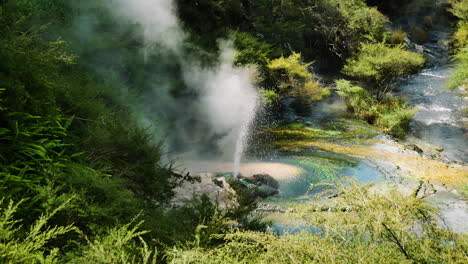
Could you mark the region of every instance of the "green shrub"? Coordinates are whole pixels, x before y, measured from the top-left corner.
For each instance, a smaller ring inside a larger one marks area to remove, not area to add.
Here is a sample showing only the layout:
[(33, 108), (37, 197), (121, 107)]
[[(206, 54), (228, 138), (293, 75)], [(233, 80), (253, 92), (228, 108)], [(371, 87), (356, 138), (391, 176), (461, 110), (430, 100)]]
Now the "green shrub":
[(280, 99), (279, 95), (274, 91), (272, 90), (260, 89), (260, 94), (263, 101), (264, 102), (267, 104), (272, 104), (276, 102)]
[(272, 45), (262, 41), (250, 34), (245, 32), (231, 31), (231, 38), (233, 38), (237, 53), (235, 63), (239, 65), (243, 65), (256, 64), (264, 67), (267, 65), (273, 51)]
[(374, 7), (370, 7), (362, 0), (343, 1), (337, 0), (329, 0), (324, 2), (336, 7), (339, 12), (347, 22), (346, 25), (348, 31), (357, 35), (361, 39), (357, 42), (367, 42), (364, 40), (373, 41), (382, 41), (384, 30), (384, 24), (389, 20)]
[(398, 45), (402, 44), (405, 42), (405, 38), (407, 38), (408, 34), (404, 31), (401, 29), (397, 29), (399, 30), (395, 30), (388, 33), (389, 35), (388, 40), (391, 44)]
[(346, 64), (343, 69), (343, 73), (349, 76), (369, 83), (373, 85), (382, 86), (387, 83), (393, 81), (397, 78), (410, 74), (415, 73), (424, 66), (425, 61), (422, 55), (404, 50), (401, 46), (395, 47), (389, 47), (382, 43), (376, 43), (374, 44), (362, 44), (360, 51), (353, 57), (347, 60)]
[(83, 248), (78, 256), (74, 256), (69, 263), (84, 263), (115, 264), (113, 263), (126, 264), (136, 263), (147, 264), (151, 263), (154, 264), (157, 262), (157, 248), (151, 249), (142, 237), (148, 231), (139, 231), (140, 227), (143, 223), (142, 221), (136, 223), (138, 216), (129, 223), (122, 226), (106, 230), (105, 234), (96, 236), (92, 241), (88, 241), (88, 245)]
[(66, 162), (70, 157), (65, 153), (67, 146), (63, 141), (64, 136), (66, 136), (66, 129), (70, 124), (71, 120), (57, 114), (44, 117), (40, 116), (35, 116), (19, 112), (11, 112), (4, 108), (0, 115), (5, 122), (3, 127), (0, 130), (0, 159), (2, 166), (0, 169), (0, 189), (4, 197), (26, 198), (34, 193), (34, 189), (36, 185), (44, 184), (45, 180), (56, 170), (65, 167)]
[(458, 18), (462, 21), (468, 21), (468, 1), (466, 0), (450, 0), (449, 2), (451, 6), (452, 7), (448, 10), (450, 11)]
[(458, 53), (453, 56), (454, 62), (455, 60), (455, 65), (456, 71), (453, 73), (448, 82), (448, 88), (453, 89), (459, 87), (465, 91), (467, 91), (468, 89), (468, 46), (459, 50)]
[(48, 264), (59, 263), (58, 258), (60, 254), (59, 248), (48, 248), (48, 242), (72, 231), (77, 232), (78, 230), (71, 225), (65, 226), (49, 226), (49, 220), (59, 211), (65, 207), (69, 200), (49, 213), (43, 215), (33, 223), (28, 231), (24, 230), (19, 224), (20, 220), (15, 220), (14, 215), (21, 203), (14, 204), (12, 200), (5, 208), (3, 204), (4, 199), (0, 199), (0, 263), (15, 263)]
[(449, 10), (457, 17), (460, 19), (457, 25), (457, 29), (453, 36), (455, 42), (455, 46), (460, 49), (458, 49), (452, 59), (455, 61), (455, 66), (456, 70), (450, 78), (448, 84), (448, 89), (454, 89), (458, 87), (462, 89), (466, 94), (468, 90), (468, 0), (450, 0), (451, 7)]
[[(272, 234), (240, 231), (215, 236), (223, 239), (225, 243), (213, 248), (195, 247), (187, 248), (177, 247), (168, 251), (168, 262), (173, 263), (463, 263), (466, 259), (466, 250), (468, 246), (468, 237), (464, 234), (455, 234), (444, 228), (438, 227), (437, 212), (424, 202), (418, 191), (407, 196), (393, 189), (382, 193), (371, 189), (371, 186), (361, 186), (352, 181), (327, 186), (326, 191), (295, 209), (293, 216), (302, 218), (307, 223), (302, 234), (276, 236)], [(331, 194), (339, 194), (333, 199), (323, 199)], [(310, 226), (315, 232), (307, 230)]]
[[(160, 164), (161, 150), (149, 129), (141, 128), (135, 118), (136, 113), (130, 109), (132, 95), (138, 95), (138, 90), (131, 87), (123, 100), (119, 87), (139, 86), (138, 77), (144, 74), (131, 67), (126, 68), (131, 83), (123, 84), (115, 81), (116, 72), (107, 75), (105, 80), (95, 73), (83, 57), (77, 58), (66, 51), (70, 48), (63, 40), (47, 41), (57, 33), (52, 28), (66, 25), (43, 26), (50, 21), (47, 14), (54, 16), (51, 6), (65, 4), (60, 1), (7, 1), (0, 3), (0, 124), (0, 198), (11, 199), (15, 202), (26, 199), (16, 213), (24, 226), (14, 236), (20, 241), (22, 232), (32, 226), (42, 212), (56, 208), (71, 197), (76, 197), (67, 206), (53, 215), (48, 221), (48, 226), (67, 226), (73, 223), (92, 240), (94, 236), (119, 223), (126, 223), (138, 212), (145, 210), (145, 220), (151, 219), (154, 226), (164, 225), (164, 229), (147, 234), (172, 243), (173, 221), (179, 218), (166, 214), (159, 208), (171, 198), (173, 188), (180, 178), (171, 168)], [(77, 234), (67, 233), (49, 244), (68, 252), (73, 251), (84, 244)], [(188, 226), (180, 237), (190, 240), (195, 228)], [(109, 40), (101, 49), (108, 49)], [(140, 51), (132, 45), (135, 54)], [(130, 40), (121, 45), (129, 45)], [(117, 63), (112, 66), (123, 67)]]
[(301, 53), (293, 53), (292, 55), (286, 58), (283, 56), (277, 59), (272, 60), (268, 65), (269, 68), (274, 71), (277, 70), (284, 70), (289, 75), (296, 78), (312, 78), (312, 74), (308, 72), (307, 67), (313, 63), (305, 64), (301, 63)]
[[(194, 2), (177, 0), (179, 16), (189, 31), (193, 32), (193, 38), (207, 47), (216, 46), (216, 39), (224, 37), (232, 30), (247, 32), (262, 42), (271, 44), (275, 49), (284, 51), (284, 55), (289, 55), (292, 51), (301, 52), (306, 58), (319, 57), (327, 58), (331, 56), (340, 61), (348, 57), (358, 49), (361, 42), (383, 41), (384, 25), (389, 20), (375, 8), (367, 5), (365, 0), (342, 1), (334, 0), (320, 0), (316, 1), (298, 0), (258, 0), (245, 3), (239, 0), (209, 1), (205, 0)], [(205, 17), (204, 21), (200, 21), (199, 17)]]
[(355, 115), (361, 119), (368, 121), (370, 123), (374, 123), (377, 118), (379, 114), (375, 100), (368, 91), (361, 87), (352, 85), (349, 81), (343, 80), (337, 80), (336, 85), (337, 93), (346, 100), (347, 107), (354, 112)]
[(393, 136), (399, 138), (403, 137), (406, 133), (409, 127), (409, 125), (413, 118), (416, 112), (414, 109), (409, 108), (404, 104), (398, 104), (395, 108), (386, 106), (384, 111), (380, 119), (376, 123), (377, 126), (383, 128), (383, 132)]
[[(379, 42), (383, 40), (384, 36), (384, 24), (389, 20), (374, 7), (370, 7), (366, 5), (365, 1), (359, 0), (347, 1), (331, 0), (315, 1), (315, 6), (307, 10), (306, 15), (307, 24), (305, 38), (316, 45), (307, 47), (313, 51), (327, 54), (328, 61), (333, 56), (339, 58), (340, 61), (344, 60), (359, 50), (361, 43)], [(321, 56), (320, 53), (315, 56)]]
[(415, 110), (408, 107), (403, 99), (393, 97), (387, 94), (380, 102), (372, 96), (368, 91), (361, 87), (352, 85), (349, 81), (343, 80), (337, 80), (336, 85), (337, 93), (345, 99), (348, 109), (352, 111), (357, 117), (377, 126), (384, 132), (395, 137), (403, 137), (415, 113)]
[(455, 46), (460, 48), (468, 46), (468, 21), (463, 21), (465, 22), (459, 22), (459, 24), (456, 32), (454, 33), (453, 38), (455, 42)]
[[(88, 153), (87, 160), (91, 167), (114, 177), (127, 179), (128, 184), (128, 188), (134, 192), (139, 197), (156, 202), (165, 203), (172, 195), (172, 190), (175, 186), (178, 175), (169, 168), (158, 166), (160, 160), (161, 154), (159, 145), (153, 143), (153, 136), (149, 130), (139, 127), (134, 121), (117, 118), (111, 118), (102, 121), (101, 125), (89, 127), (89, 136), (83, 143), (83, 150)], [(120, 121), (126, 121), (126, 124)]]
[(288, 57), (281, 57), (270, 61), (268, 66), (275, 81), (276, 82), (274, 86), (277, 90), (279, 95), (282, 97), (292, 96), (308, 100), (319, 100), (328, 95), (329, 93), (328, 89), (321, 87), (317, 82), (313, 80), (313, 75), (306, 69), (312, 64), (303, 64), (301, 61), (301, 55), (298, 53), (294, 53)]

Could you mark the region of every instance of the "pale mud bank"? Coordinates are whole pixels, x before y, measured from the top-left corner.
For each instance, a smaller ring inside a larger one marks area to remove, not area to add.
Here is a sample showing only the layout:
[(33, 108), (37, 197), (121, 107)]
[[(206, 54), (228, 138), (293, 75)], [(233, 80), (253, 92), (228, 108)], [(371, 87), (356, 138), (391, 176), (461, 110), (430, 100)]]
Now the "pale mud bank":
[[(293, 165), (275, 162), (245, 162), (240, 165), (240, 174), (245, 177), (250, 177), (257, 174), (267, 174), (280, 181), (293, 179), (304, 173), (304, 169)], [(177, 165), (177, 168), (182, 169), (192, 174), (207, 173), (233, 173), (233, 163), (231, 162), (196, 161), (186, 161)]]

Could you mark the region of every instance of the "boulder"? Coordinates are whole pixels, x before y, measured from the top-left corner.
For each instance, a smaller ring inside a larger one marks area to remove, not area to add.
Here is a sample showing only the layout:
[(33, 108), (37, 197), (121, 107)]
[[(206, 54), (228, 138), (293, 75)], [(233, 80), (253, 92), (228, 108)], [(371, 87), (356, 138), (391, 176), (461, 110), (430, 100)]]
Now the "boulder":
[(423, 154), (424, 151), (419, 147), (415, 144), (407, 144), (406, 146), (405, 144), (405, 149), (411, 150), (416, 152), (420, 154)]
[(274, 189), (278, 190), (279, 188), (279, 183), (271, 176), (267, 174), (257, 174), (252, 176), (252, 180), (254, 184), (259, 185), (265, 185), (269, 186)]
[(216, 175), (209, 173), (202, 173), (194, 176), (200, 179), (197, 181), (186, 181), (184, 182), (173, 190), (175, 194), (170, 203), (173, 208), (180, 207), (189, 204), (191, 200), (204, 194), (207, 195), (212, 203), (217, 204), (221, 209), (234, 208), (238, 207), (237, 195), (233, 188), (229, 184), (225, 177), (218, 177)]
[(442, 147), (435, 147), (435, 150), (439, 152), (445, 151), (444, 150), (444, 148)]

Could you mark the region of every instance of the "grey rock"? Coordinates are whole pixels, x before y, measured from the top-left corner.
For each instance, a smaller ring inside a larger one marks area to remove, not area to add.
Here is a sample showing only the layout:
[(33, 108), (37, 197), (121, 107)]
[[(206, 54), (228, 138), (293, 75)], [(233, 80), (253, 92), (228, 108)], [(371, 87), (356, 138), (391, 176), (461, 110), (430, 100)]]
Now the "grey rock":
[(267, 185), (277, 190), (278, 188), (279, 190), (279, 184), (277, 180), (276, 180), (271, 176), (267, 174), (255, 174), (257, 175), (253, 175), (252, 178), (253, 183), (259, 185), (259, 184), (262, 185), (262, 184)]
[(419, 147), (415, 144), (408, 144), (404, 146), (406, 147), (405, 148), (416, 152), (420, 154), (422, 154), (424, 151)]

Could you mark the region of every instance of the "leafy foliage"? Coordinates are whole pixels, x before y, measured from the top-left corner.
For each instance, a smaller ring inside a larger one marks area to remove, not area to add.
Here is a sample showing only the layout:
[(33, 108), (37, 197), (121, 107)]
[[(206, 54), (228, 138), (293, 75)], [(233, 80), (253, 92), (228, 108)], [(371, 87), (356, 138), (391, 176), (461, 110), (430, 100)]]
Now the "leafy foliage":
[[(14, 204), (11, 200), (6, 207), (0, 210), (0, 261), (3, 263), (48, 263), (46, 264), (58, 263), (59, 248), (48, 249), (47, 245), (50, 241), (72, 231), (77, 232), (77, 229), (71, 225), (50, 227), (47, 226), (49, 220), (59, 211), (65, 207), (69, 200), (48, 214), (43, 215), (37, 220), (31, 226), (28, 232), (24, 234), (18, 220), (15, 220), (14, 215), (21, 203)], [(4, 203), (3, 198), (0, 203)]]
[(458, 18), (462, 21), (468, 21), (468, 1), (464, 0), (451, 0), (450, 2), (451, 6), (450, 11)]
[(310, 100), (319, 100), (328, 95), (329, 91), (326, 89), (321, 87), (317, 82), (313, 80), (313, 75), (308, 71), (308, 67), (312, 63), (306, 64), (301, 63), (300, 59), (301, 55), (298, 53), (294, 53), (287, 58), (283, 57), (270, 61), (268, 65), (272, 75), (276, 81), (275, 88), (282, 97), (293, 96)]
[(280, 100), (280, 98), (278, 94), (274, 91), (272, 90), (260, 89), (260, 94), (262, 99), (264, 103), (268, 104), (272, 104), (275, 103)]
[(451, 6), (449, 9), (450, 12), (459, 19), (457, 26), (456, 31), (453, 36), (455, 43), (456, 47), (461, 48), (468, 46), (468, 1), (464, 0), (451, 0), (449, 2)]
[(460, 87), (465, 90), (467, 90), (468, 88), (468, 46), (463, 48), (453, 57), (455, 61), (455, 66), (457, 70), (451, 77), (448, 83), (448, 87), (451, 89), (456, 89), (454, 88)]
[(458, 28), (456, 32), (454, 33), (453, 37), (455, 41), (457, 47), (461, 47), (460, 48), (468, 46), (468, 22), (459, 22)]
[(406, 32), (401, 29), (400, 29), (393, 31), (389, 32), (390, 36), (389, 38), (389, 42), (392, 44), (399, 45), (403, 44), (408, 35)]
[[(1, 196), (16, 203), (24, 199), (23, 206), (17, 208), (16, 219), (23, 219), (24, 230), (35, 226), (34, 221), (44, 211), (62, 208), (47, 218), (47, 226), (68, 226), (72, 223), (92, 240), (98, 234), (104, 233), (121, 223), (126, 223), (142, 210), (146, 212), (142, 218), (155, 227), (145, 236), (156, 237), (161, 241), (174, 243), (172, 234), (180, 231), (179, 241), (191, 239), (196, 227), (189, 225), (174, 225), (172, 220), (190, 216), (191, 208), (185, 209), (185, 214), (167, 214), (160, 208), (172, 197), (172, 189), (181, 177), (168, 166), (160, 163), (161, 153), (159, 145), (151, 135), (152, 131), (142, 128), (135, 120), (134, 112), (126, 104), (139, 94), (136, 88), (125, 94), (128, 101), (121, 100), (118, 87), (113, 86), (112, 78), (104, 80), (88, 67), (85, 59), (70, 54), (68, 43), (54, 38), (50, 27), (45, 26), (50, 16), (55, 23), (65, 23), (74, 13), (55, 14), (55, 7), (63, 11), (62, 1), (38, 1), (0, 1), (0, 8), (0, 156), (0, 180)], [(58, 239), (47, 242), (49, 246), (70, 252), (87, 244), (76, 232), (66, 232)], [(30, 252), (32, 258), (48, 251), (37, 248), (38, 253)], [(20, 231), (13, 234), (15, 241), (22, 241)], [(73, 197), (64, 209), (59, 206)], [(19, 247), (17, 254), (28, 254)]]
[(35, 185), (43, 183), (49, 173), (59, 168), (65, 166), (67, 158), (64, 154), (64, 149), (67, 147), (61, 139), (65, 134), (66, 128), (71, 121), (59, 116), (41, 117), (18, 112), (8, 112), (6, 114), (10, 125), (2, 128), (0, 134), (2, 144), (0, 150), (0, 158), (3, 165), (0, 172), (1, 177), (0, 186), (5, 196), (17, 196), (20, 192), (23, 197), (28, 197)]
[(423, 67), (425, 60), (421, 55), (411, 52), (403, 50), (402, 47), (389, 47), (382, 43), (376, 43), (374, 44), (363, 44), (359, 52), (353, 57), (347, 60), (345, 67), (343, 69), (343, 73), (354, 78), (376, 85), (381, 86), (400, 77), (416, 72)]
[(452, 75), (448, 83), (448, 88), (453, 89), (459, 87), (463, 89), (466, 94), (468, 87), (468, 1), (464, 0), (454, 0), (450, 1), (451, 7), (450, 11), (457, 17), (459, 18), (456, 31), (453, 37), (455, 44), (458, 49), (453, 57), (457, 71)]
[[(370, 7), (366, 5), (365, 1), (357, 0), (349, 1), (329, 0), (323, 1), (323, 5), (319, 0), (317, 12), (327, 20), (332, 19), (341, 21), (337, 23), (330, 21), (327, 23), (319, 23), (323, 26), (331, 28), (325, 28), (325, 32), (335, 32), (330, 35), (328, 33), (326, 36), (329, 40), (329, 44), (333, 52), (344, 59), (350, 56), (359, 50), (361, 43), (369, 43), (382, 41), (384, 36), (384, 24), (389, 20), (374, 7)], [(337, 14), (329, 13), (331, 8), (336, 8)]]
[(396, 137), (403, 137), (415, 112), (415, 110), (408, 107), (403, 99), (393, 97), (388, 95), (381, 101), (376, 100), (368, 91), (361, 87), (352, 85), (349, 81), (343, 80), (338, 80), (336, 83), (336, 88), (339, 95), (345, 98), (347, 106), (357, 117), (377, 126), (382, 129), (382, 131)]
[[(468, 239), (466, 235), (453, 233), (449, 230), (437, 227), (437, 215), (433, 208), (425, 204), (417, 192), (405, 195), (396, 190), (391, 190), (383, 194), (367, 186), (356, 185), (353, 181), (329, 186), (325, 190), (326, 195), (339, 193), (338, 197), (324, 204), (323, 193), (301, 207), (295, 209), (296, 215), (301, 216), (308, 223), (301, 234), (277, 236), (270, 234), (251, 232), (234, 232), (230, 234), (216, 236), (226, 241), (220, 246), (213, 248), (196, 247), (187, 249), (175, 248), (169, 252), (170, 263), (419, 263), (461, 263), (465, 262)], [(316, 232), (306, 231), (311, 226)], [(320, 210), (326, 205), (330, 210)]]
[(136, 216), (131, 222), (120, 227), (111, 228), (105, 235), (95, 237), (93, 241), (88, 241), (88, 245), (80, 252), (80, 256), (72, 259), (69, 263), (110, 263), (108, 264), (117, 263), (127, 264), (134, 263), (140, 263), (145, 264), (157, 262), (157, 249), (150, 249), (148, 245), (142, 237), (148, 231), (138, 231), (143, 222), (134, 223), (138, 220)]
[[(195, 42), (212, 47), (215, 40), (228, 34), (229, 30), (235, 30), (241, 32), (248, 32), (257, 37), (262, 41), (276, 48), (281, 49), (288, 55), (293, 51), (302, 53), (306, 58), (317, 57), (335, 57), (335, 61), (339, 61), (349, 56), (359, 48), (361, 42), (378, 41), (383, 39), (384, 29), (383, 25), (388, 19), (376, 9), (366, 5), (364, 0), (343, 1), (331, 0), (316, 0), (312, 1), (298, 0), (265, 0), (249, 1), (233, 0), (213, 1), (201, 0), (188, 3), (179, 0), (179, 13), (187, 28), (198, 35), (204, 36), (204, 38)], [(204, 17), (210, 20), (200, 23), (199, 17)]]

